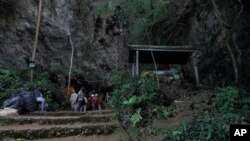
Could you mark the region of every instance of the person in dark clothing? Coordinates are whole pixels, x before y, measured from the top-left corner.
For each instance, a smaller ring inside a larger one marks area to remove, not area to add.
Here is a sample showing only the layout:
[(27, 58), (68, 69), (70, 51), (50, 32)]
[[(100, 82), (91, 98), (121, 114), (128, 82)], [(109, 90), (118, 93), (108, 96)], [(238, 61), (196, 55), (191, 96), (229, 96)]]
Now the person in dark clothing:
[(87, 99), (86, 96), (86, 91), (82, 92), (82, 91), (83, 90), (79, 91), (78, 96), (78, 101), (79, 105), (78, 109), (80, 112), (84, 111), (82, 112), (86, 112)]
[(39, 104), (39, 109), (42, 111), (44, 111), (45, 105), (45, 99), (43, 97), (42, 93), (40, 91), (36, 90), (34, 90), (34, 95), (35, 93), (36, 100)]

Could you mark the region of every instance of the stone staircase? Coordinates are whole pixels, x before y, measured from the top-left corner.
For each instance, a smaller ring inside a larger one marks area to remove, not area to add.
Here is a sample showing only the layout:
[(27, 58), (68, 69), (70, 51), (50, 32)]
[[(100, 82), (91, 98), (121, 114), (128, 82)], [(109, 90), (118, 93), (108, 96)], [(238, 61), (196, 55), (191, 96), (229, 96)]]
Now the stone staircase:
[(80, 135), (84, 136), (95, 135), (108, 135), (113, 133), (118, 126), (117, 122), (114, 120), (114, 116), (113, 111), (109, 110), (104, 110), (100, 111), (93, 111), (85, 113), (77, 112), (66, 111), (50, 112), (38, 112), (30, 113), (26, 115), (21, 115), (13, 117), (0, 117), (0, 140), (9, 139), (9, 138), (14, 139), (18, 138), (31, 140), (38, 139), (61, 137), (73, 136)]

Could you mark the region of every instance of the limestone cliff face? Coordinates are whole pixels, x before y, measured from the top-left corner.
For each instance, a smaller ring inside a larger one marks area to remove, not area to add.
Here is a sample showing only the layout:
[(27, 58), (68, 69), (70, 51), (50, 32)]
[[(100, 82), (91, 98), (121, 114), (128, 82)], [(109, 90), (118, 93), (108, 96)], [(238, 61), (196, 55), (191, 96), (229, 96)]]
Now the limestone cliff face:
[[(124, 68), (126, 64), (126, 50), (124, 51), (123, 44), (123, 38), (120, 36), (114, 36), (116, 32), (120, 32), (110, 17), (100, 17), (95, 11), (98, 6), (98, 1), (86, 0), (44, 0), (43, 4), (40, 29), (36, 57), (37, 69), (44, 70), (52, 70), (59, 74), (67, 74), (70, 61), (71, 49), (71, 45), (69, 41), (69, 31), (75, 48), (73, 71), (74, 74), (87, 74), (94, 74), (94, 77), (104, 77), (110, 73), (111, 71), (116, 69), (116, 61), (118, 69)], [(32, 0), (0, 0), (0, 67), (11, 68), (28, 68), (28, 62), (31, 57), (31, 52), (34, 40), (38, 5), (38, 1)], [(116, 49), (118, 49), (118, 52), (124, 52), (116, 58)]]
[[(220, 13), (219, 17), (222, 19), (222, 25), (220, 24), (220, 20), (217, 16), (217, 12), (211, 0), (187, 0), (183, 1), (173, 1), (169, 6), (166, 11), (167, 18), (161, 21), (154, 26), (153, 31), (154, 44), (177, 45), (192, 45), (201, 49), (198, 66), (203, 84), (213, 85), (217, 85), (217, 83), (234, 81), (235, 74), (234, 73), (234, 68), (232, 58), (226, 44), (228, 43), (235, 58), (236, 65), (238, 69), (239, 81), (246, 84), (250, 77), (247, 72), (250, 68), (249, 67), (249, 46), (250, 42), (249, 38), (250, 28), (249, 24), (250, 20), (250, 14), (249, 10), (250, 4), (250, 0), (214, 0), (215, 3)], [(189, 74), (192, 74), (191, 70)]]
[[(203, 51), (198, 65), (203, 83), (215, 85), (218, 82), (230, 80), (234, 80), (234, 75), (232, 59), (225, 45), (226, 42), (230, 44), (232, 52), (235, 57), (240, 79), (247, 84), (250, 79), (249, 70), (249, 61), (250, 28), (249, 24), (250, 18), (250, 4), (249, 0), (241, 0), (241, 4), (236, 0), (214, 0), (218, 7), (223, 21), (223, 25), (220, 24), (216, 11), (212, 4), (212, 0), (181, 0), (171, 2), (166, 8), (166, 18), (156, 23), (152, 29), (152, 33), (153, 43), (157, 45), (193, 45), (198, 47)], [(121, 36), (121, 29), (119, 29), (119, 24), (114, 17), (101, 17), (95, 12), (99, 4), (99, 0), (44, 0), (37, 52), (36, 55), (37, 69), (44, 70), (51, 70), (63, 76), (67, 75), (70, 60), (71, 50), (71, 46), (69, 40), (69, 30), (75, 47), (73, 74), (84, 74), (86, 78), (91, 77), (98, 78), (108, 77), (113, 70), (118, 69), (125, 69), (127, 65), (127, 50), (124, 46), (124, 40)], [(28, 68), (28, 61), (31, 56), (31, 52), (35, 34), (36, 18), (38, 4), (36, 0), (0, 0), (0, 67), (11, 68), (15, 67), (20, 68)], [(222, 33), (224, 31), (226, 38)]]

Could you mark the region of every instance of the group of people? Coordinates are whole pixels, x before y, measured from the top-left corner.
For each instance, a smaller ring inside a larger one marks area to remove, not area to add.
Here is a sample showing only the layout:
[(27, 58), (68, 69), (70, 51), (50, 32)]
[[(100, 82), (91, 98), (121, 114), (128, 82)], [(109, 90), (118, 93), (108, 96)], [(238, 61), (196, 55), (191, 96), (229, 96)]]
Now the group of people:
[(88, 110), (99, 110), (103, 109), (101, 107), (102, 102), (104, 102), (106, 103), (110, 97), (108, 93), (105, 94), (105, 96), (104, 101), (100, 99), (99, 95), (95, 92), (95, 89), (91, 94), (87, 94), (87, 91), (82, 88), (81, 88), (77, 94), (74, 89), (73, 92), (70, 97), (71, 107), (72, 110), (75, 111), (86, 112)]

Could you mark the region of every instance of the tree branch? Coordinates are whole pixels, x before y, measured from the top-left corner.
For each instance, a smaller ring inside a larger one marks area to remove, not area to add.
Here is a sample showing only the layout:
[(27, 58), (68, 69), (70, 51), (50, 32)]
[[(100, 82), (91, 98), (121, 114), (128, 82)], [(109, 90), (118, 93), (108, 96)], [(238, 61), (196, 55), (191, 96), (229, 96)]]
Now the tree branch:
[[(225, 39), (226, 46), (230, 56), (231, 57), (234, 70), (235, 76), (235, 83), (238, 83), (238, 72), (237, 63), (233, 52), (228, 41), (228, 39), (225, 32), (227, 32), (224, 30), (226, 30), (223, 25), (223, 22), (221, 12), (219, 10), (217, 5), (214, 0), (211, 0), (212, 4), (213, 7), (215, 11), (215, 15), (218, 20), (219, 24), (221, 27), (221, 31), (222, 41), (224, 41)], [(219, 42), (221, 42), (220, 40)]]
[(233, 26), (234, 25), (242, 13), (244, 9), (244, 7), (241, 1), (242, 0), (238, 0), (239, 4), (240, 2), (241, 8), (239, 12), (233, 22)]
[[(154, 63), (155, 71), (157, 71), (157, 66), (154, 55), (152, 49), (151, 51), (151, 55)], [(157, 74), (156, 75), (158, 86), (160, 83), (159, 82), (159, 78)], [(148, 37), (149, 44), (151, 45), (151, 41), (149, 35), (149, 33), (147, 37)]]

